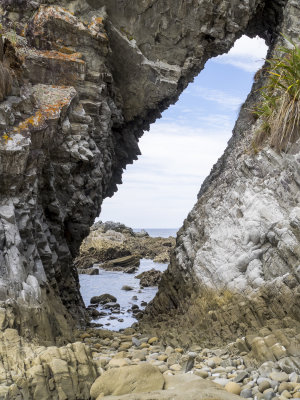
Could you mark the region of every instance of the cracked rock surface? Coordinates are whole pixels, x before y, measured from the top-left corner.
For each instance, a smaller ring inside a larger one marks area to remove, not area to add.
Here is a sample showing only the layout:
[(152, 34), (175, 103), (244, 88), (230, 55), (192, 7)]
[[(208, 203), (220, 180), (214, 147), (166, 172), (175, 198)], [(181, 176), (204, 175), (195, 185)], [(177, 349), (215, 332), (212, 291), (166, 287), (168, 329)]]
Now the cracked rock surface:
[[(208, 58), (227, 51), (243, 33), (262, 34), (271, 44), (282, 17), (282, 1), (277, 1), (271, 6), (262, 0), (220, 1), (214, 4), (207, 0), (187, 2), (175, 1), (77, 1), (47, 4), (26, 0), (4, 0), (1, 4), (3, 39), (1, 43), (1, 75), (5, 84), (1, 96), (8, 96), (0, 105), (2, 139), (0, 151), (1, 166), (0, 211), (0, 260), (1, 270), (0, 299), (14, 309), (25, 309), (45, 320), (51, 315), (51, 330), (39, 329), (39, 335), (58, 337), (75, 321), (85, 323), (84, 307), (79, 291), (77, 273), (72, 263), (82, 241), (99, 212), (103, 198), (112, 195), (121, 179), (122, 170), (139, 155), (138, 138), (170, 103), (174, 102), (185, 87), (201, 69)], [(21, 333), (31, 335), (32, 325), (27, 326), (26, 312), (22, 311), (13, 324)], [(58, 306), (61, 311), (58, 318), (56, 310)], [(42, 326), (38, 319), (33, 325)]]
[[(86, 0), (62, 1), (2, 0), (0, 7), (1, 22), (0, 59), (0, 320), (3, 344), (7, 334), (20, 351), (5, 345), (0, 352), (5, 373), (10, 369), (7, 361), (13, 353), (12, 363), (18, 366), (29, 351), (32, 362), (20, 368), (20, 380), (25, 373), (37, 398), (41, 398), (38, 391), (55, 375), (46, 398), (88, 398), (91, 384), (97, 374), (88, 354), (82, 362), (72, 363), (77, 352), (75, 344), (65, 345), (65, 340), (72, 340), (75, 325), (86, 325), (86, 315), (73, 262), (82, 241), (87, 235), (105, 197), (112, 196), (121, 180), (123, 169), (139, 156), (138, 139), (165, 108), (172, 104), (209, 58), (227, 52), (242, 34), (261, 35), (270, 47), (270, 55), (279, 41), (279, 31), (299, 42), (300, 6), (297, 0), (163, 0)], [(289, 371), (299, 367), (299, 265), (300, 219), (299, 196), (299, 142), (295, 142), (286, 152), (278, 154), (266, 144), (255, 154), (250, 151), (252, 138), (260, 124), (248, 110), (258, 99), (257, 89), (265, 83), (262, 73), (241, 112), (228, 147), (201, 188), (197, 202), (179, 233), (169, 269), (163, 276), (158, 294), (141, 324), (141, 329), (156, 331), (165, 343), (223, 343), (242, 337), (240, 346), (262, 362), (269, 359)], [(9, 386), (16, 384), (19, 391), (25, 387), (21, 382), (3, 375), (2, 385), (7, 381)], [(28, 350), (33, 339), (46, 348)], [(75, 382), (70, 381), (67, 370), (79, 379)], [(47, 368), (43, 363), (43, 357), (49, 361)], [(45, 347), (56, 342), (59, 347)], [(26, 399), (26, 391), (18, 397)]]
[[(252, 91), (242, 109), (231, 139), (224, 154), (213, 168), (209, 177), (205, 180), (199, 193), (197, 202), (185, 221), (177, 237), (177, 245), (170, 265), (161, 282), (158, 294), (147, 310), (151, 317), (157, 316), (157, 329), (165, 330), (166, 338), (181, 338), (186, 341), (201, 341), (205, 343), (218, 343), (248, 334), (253, 334), (263, 327), (273, 330), (295, 328), (298, 336), (300, 331), (299, 296), (299, 248), (300, 228), (299, 187), (299, 140), (289, 146), (288, 150), (279, 154), (266, 143), (256, 153), (251, 149), (253, 136), (260, 127), (261, 121), (254, 118), (250, 111), (258, 100), (258, 88), (265, 80), (262, 73), (260, 80), (254, 84)], [(284, 9), (281, 29), (284, 34), (299, 43), (299, 28), (300, 8), (298, 2), (289, 1)], [(298, 351), (293, 350), (288, 354), (292, 357), (299, 357)], [(180, 334), (183, 325), (187, 327), (187, 336)]]

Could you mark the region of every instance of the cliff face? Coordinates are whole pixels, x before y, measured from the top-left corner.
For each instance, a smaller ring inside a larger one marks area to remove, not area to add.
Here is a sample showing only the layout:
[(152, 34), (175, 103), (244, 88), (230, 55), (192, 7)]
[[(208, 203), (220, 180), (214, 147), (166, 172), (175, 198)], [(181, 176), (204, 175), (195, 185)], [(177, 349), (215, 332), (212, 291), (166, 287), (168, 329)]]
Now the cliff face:
[[(84, 309), (78, 286), (78, 277), (73, 265), (73, 258), (99, 211), (104, 198), (113, 194), (126, 165), (138, 157), (138, 138), (169, 104), (173, 103), (210, 57), (226, 52), (242, 34), (260, 35), (273, 47), (282, 23), (289, 36), (297, 36), (298, 2), (291, 1), (243, 0), (195, 0), (187, 1), (175, 0), (157, 1), (112, 0), (64, 1), (59, 4), (26, 0), (3, 0), (0, 11), (4, 43), (0, 47), (0, 109), (0, 127), (3, 137), (0, 146), (0, 257), (1, 285), (0, 295), (3, 327), (16, 327), (24, 335), (38, 334), (49, 339), (67, 333), (71, 321), (84, 321)], [(188, 287), (203, 285), (216, 289), (225, 285), (242, 293), (248, 288), (257, 290), (278, 277), (292, 272), (295, 278), (298, 240), (297, 175), (297, 144), (289, 153), (279, 156), (267, 148), (255, 157), (245, 154), (254, 122), (250, 114), (244, 108), (228, 149), (201, 190), (198, 203), (189, 216), (179, 236), (175, 257), (150, 312), (156, 314), (184, 304)]]
[[(179, 232), (174, 257), (160, 285), (158, 294), (148, 309), (152, 323), (156, 319), (156, 329), (164, 330), (166, 341), (180, 342), (220, 343), (225, 340), (230, 341), (245, 335), (244, 345), (247, 350), (251, 349), (262, 359), (275, 359), (299, 371), (299, 347), (300, 315), (299, 284), (300, 280), (299, 253), (300, 226), (299, 189), (299, 140), (290, 146), (288, 150), (279, 154), (266, 144), (257, 152), (253, 152), (252, 139), (261, 124), (260, 120), (256, 121), (250, 111), (258, 98), (257, 89), (264, 84), (263, 73), (260, 80), (254, 84), (252, 91), (242, 109), (225, 153), (212, 170), (210, 175), (203, 184), (196, 204)], [(299, 43), (300, 33), (299, 29), (300, 7), (297, 1), (289, 1), (284, 9), (281, 30), (284, 34)], [(278, 343), (285, 347), (280, 355), (277, 351)], [(260, 337), (260, 341), (252, 342), (254, 335)], [(270, 334), (273, 338), (270, 343)]]

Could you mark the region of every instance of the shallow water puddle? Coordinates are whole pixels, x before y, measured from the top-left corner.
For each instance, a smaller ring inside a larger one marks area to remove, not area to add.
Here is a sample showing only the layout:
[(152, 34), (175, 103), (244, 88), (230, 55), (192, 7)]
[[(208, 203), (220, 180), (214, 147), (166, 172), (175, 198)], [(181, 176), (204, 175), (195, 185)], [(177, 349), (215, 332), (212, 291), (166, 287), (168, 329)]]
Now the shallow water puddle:
[[(129, 327), (138, 320), (134, 317), (131, 311), (132, 305), (137, 304), (142, 311), (145, 307), (141, 306), (142, 302), (148, 302), (152, 300), (157, 292), (157, 287), (149, 287), (141, 289), (139, 284), (140, 280), (135, 278), (136, 275), (149, 270), (153, 268), (162, 272), (166, 270), (168, 264), (155, 263), (151, 260), (147, 259), (141, 259), (140, 266), (134, 274), (129, 274), (117, 271), (107, 271), (99, 269), (99, 275), (91, 275), (79, 274), (80, 289), (84, 302), (86, 306), (90, 305), (90, 301), (91, 297), (103, 294), (108, 293), (116, 297), (117, 301), (120, 305), (120, 312), (116, 313), (112, 313), (101, 305), (97, 306), (98, 311), (107, 313), (107, 316), (94, 320), (91, 322), (101, 323), (106, 328), (112, 330), (117, 330)], [(128, 291), (120, 289), (125, 285), (131, 286), (134, 290)], [(137, 300), (131, 299), (136, 296)]]

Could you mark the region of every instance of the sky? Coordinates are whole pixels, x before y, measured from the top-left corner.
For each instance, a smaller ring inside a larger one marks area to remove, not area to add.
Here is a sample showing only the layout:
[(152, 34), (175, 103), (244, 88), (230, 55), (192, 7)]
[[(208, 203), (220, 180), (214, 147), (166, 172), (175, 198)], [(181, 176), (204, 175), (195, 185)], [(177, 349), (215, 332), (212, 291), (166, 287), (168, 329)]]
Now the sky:
[(201, 184), (225, 149), (229, 139), (240, 108), (251, 89), (254, 74), (262, 65), (268, 49), (263, 40), (257, 37), (253, 39), (244, 36), (238, 40), (228, 54), (217, 57), (208, 61), (204, 69), (186, 89), (181, 95), (177, 103), (164, 112), (161, 119), (152, 124), (149, 132), (145, 132), (139, 143), (142, 154), (134, 164), (128, 166), (123, 175), (123, 184), (118, 186), (118, 190), (113, 197), (104, 201), (101, 214), (97, 220), (122, 222), (133, 228), (179, 228), (196, 202)]

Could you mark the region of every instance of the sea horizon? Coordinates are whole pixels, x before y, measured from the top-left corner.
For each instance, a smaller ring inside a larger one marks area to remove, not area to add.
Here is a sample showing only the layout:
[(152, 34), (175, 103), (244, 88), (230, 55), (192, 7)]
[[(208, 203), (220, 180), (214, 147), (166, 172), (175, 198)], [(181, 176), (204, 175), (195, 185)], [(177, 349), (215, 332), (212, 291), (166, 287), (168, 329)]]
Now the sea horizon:
[(147, 232), (151, 237), (162, 237), (166, 238), (170, 236), (176, 237), (177, 233), (180, 228), (132, 228), (134, 232), (140, 232), (143, 230)]

